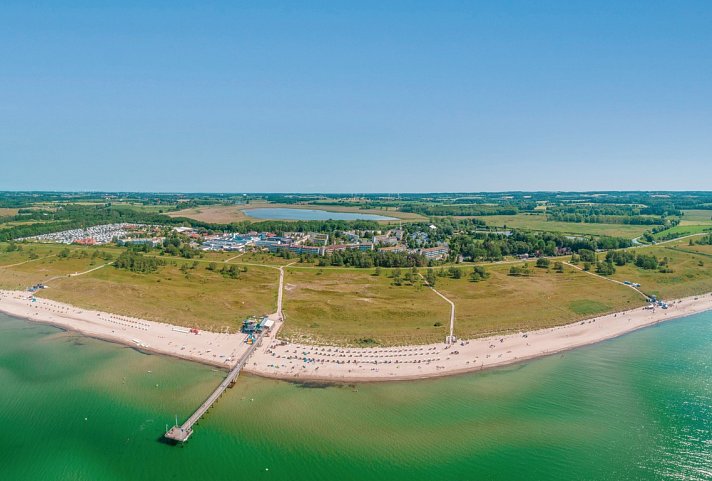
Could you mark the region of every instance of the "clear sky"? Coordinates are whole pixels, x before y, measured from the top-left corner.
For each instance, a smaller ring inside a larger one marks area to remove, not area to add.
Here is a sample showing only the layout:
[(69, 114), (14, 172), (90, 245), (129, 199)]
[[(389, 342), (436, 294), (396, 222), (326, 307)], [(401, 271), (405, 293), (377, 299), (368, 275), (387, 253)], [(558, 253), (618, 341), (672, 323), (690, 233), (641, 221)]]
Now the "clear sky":
[(712, 2), (708, 0), (488, 1), (268, 1), (49, 1), (3, 0), (0, 4), (0, 190), (258, 191), (343, 192), (655, 189), (712, 189)]

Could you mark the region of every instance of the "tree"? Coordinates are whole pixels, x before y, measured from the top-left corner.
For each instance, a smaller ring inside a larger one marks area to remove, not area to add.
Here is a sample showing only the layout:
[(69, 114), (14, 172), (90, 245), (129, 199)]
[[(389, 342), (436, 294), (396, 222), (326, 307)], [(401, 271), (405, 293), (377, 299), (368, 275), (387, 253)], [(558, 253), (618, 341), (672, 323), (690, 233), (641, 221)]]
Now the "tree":
[(612, 262), (598, 262), (596, 265), (596, 272), (601, 275), (605, 275), (606, 276), (614, 274), (616, 271), (615, 267)]
[(657, 257), (653, 255), (637, 254), (635, 261), (635, 265), (640, 268), (648, 270), (654, 270), (658, 268), (659, 264)]
[(558, 273), (564, 273), (564, 264), (561, 262), (555, 262), (554, 267), (555, 271)]
[(489, 274), (484, 267), (480, 266), (474, 266), (473, 269), (472, 273), (470, 275), (470, 281), (474, 282), (478, 282), (485, 279), (489, 277)]
[(397, 286), (401, 286), (401, 269), (399, 268), (395, 268), (392, 273), (393, 284)]
[(453, 266), (449, 268), (449, 272), (450, 276), (454, 279), (460, 279), (462, 276), (462, 269)]
[(510, 268), (509, 275), (512, 276), (528, 276), (530, 273), (528, 265), (526, 263), (521, 267), (517, 266), (513, 266)]
[(434, 269), (427, 269), (425, 277), (425, 279), (429, 286), (434, 287), (435, 287), (436, 281), (436, 276), (433, 270)]
[(536, 263), (536, 267), (541, 268), (548, 268), (550, 265), (550, 260), (547, 258), (542, 257), (537, 259)]

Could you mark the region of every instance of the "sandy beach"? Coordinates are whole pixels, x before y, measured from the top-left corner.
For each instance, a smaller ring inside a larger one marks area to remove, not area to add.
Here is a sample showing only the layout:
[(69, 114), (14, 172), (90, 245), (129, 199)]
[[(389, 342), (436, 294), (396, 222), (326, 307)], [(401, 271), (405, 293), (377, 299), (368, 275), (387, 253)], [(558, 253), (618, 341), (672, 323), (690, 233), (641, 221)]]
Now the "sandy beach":
[[(449, 346), (444, 343), (412, 346), (365, 348), (349, 348), (288, 343), (273, 337), (267, 337), (248, 362), (244, 370), (260, 376), (292, 380), (310, 380), (352, 382), (420, 379), (482, 370), (553, 354), (605, 340), (648, 326), (712, 309), (712, 295), (707, 294), (671, 301), (668, 309), (646, 307), (593, 318), (558, 327), (469, 340), (461, 340)], [(80, 308), (41, 298), (32, 301), (32, 295), (25, 291), (0, 291), (0, 312), (33, 321), (51, 324), (93, 337), (120, 343), (142, 350), (169, 355), (221, 367), (232, 367), (248, 347), (243, 334), (224, 334), (201, 331), (194, 335), (182, 327)]]
[(159, 353), (226, 368), (232, 367), (249, 346), (243, 342), (246, 336), (242, 334), (225, 334), (200, 331), (196, 335), (184, 327), (80, 308), (71, 305), (37, 297), (32, 301), (33, 296), (29, 292), (0, 290), (0, 311), (12, 316), (49, 324), (69, 330), (76, 331), (87, 336), (124, 344), (145, 351)]
[(470, 340), (461, 340), (449, 346), (442, 344), (379, 348), (347, 348), (286, 343), (275, 339), (255, 353), (248, 363), (246, 370), (258, 375), (284, 379), (354, 382), (421, 379), (484, 370), (553, 354), (613, 338), (635, 330), (669, 320), (698, 313), (712, 309), (712, 293), (671, 301), (668, 309), (645, 307), (593, 318), (557, 327)]

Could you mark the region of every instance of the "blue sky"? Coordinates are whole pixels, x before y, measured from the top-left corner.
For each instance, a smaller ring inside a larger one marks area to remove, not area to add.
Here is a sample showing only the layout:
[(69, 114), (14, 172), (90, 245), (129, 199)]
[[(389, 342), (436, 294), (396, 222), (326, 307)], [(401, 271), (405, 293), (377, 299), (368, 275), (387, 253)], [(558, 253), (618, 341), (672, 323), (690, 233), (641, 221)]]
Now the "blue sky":
[(712, 1), (467, 1), (251, 2), (25, 1), (5, 0), (0, 3), (0, 190), (248, 191), (353, 192), (642, 189), (710, 189), (712, 165)]

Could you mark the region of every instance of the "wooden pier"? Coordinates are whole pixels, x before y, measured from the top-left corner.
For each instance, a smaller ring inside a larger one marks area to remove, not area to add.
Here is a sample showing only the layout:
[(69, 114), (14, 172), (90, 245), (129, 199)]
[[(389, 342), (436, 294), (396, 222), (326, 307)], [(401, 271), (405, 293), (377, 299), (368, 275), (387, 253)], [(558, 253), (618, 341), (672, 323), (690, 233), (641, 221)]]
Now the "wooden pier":
[(176, 442), (183, 443), (187, 441), (193, 432), (193, 426), (209, 409), (219, 398), (227, 388), (233, 386), (240, 372), (255, 349), (261, 344), (264, 333), (263, 331), (256, 339), (233, 369), (229, 372), (227, 376), (196, 411), (181, 425), (176, 424), (167, 431), (164, 436), (165, 438)]

